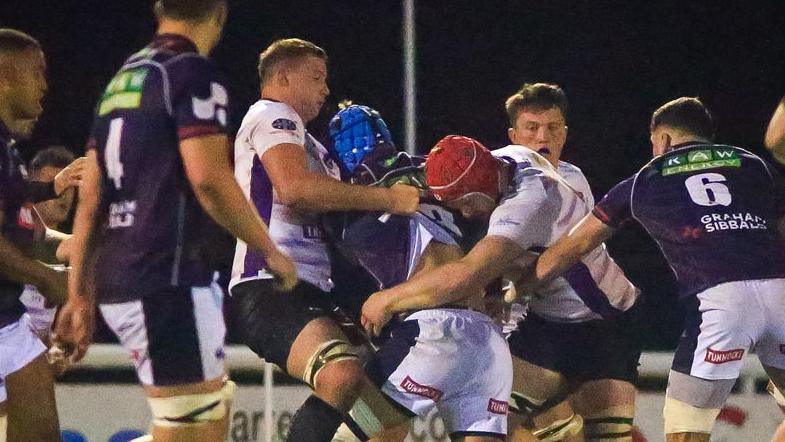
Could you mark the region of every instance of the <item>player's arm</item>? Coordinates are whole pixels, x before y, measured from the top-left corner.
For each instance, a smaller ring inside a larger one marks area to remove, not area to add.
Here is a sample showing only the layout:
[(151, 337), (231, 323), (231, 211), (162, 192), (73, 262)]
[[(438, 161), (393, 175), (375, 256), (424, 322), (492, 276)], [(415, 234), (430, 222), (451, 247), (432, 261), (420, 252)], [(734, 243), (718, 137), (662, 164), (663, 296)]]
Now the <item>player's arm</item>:
[(283, 204), (301, 210), (319, 212), (350, 210), (385, 211), (395, 214), (410, 215), (416, 211), (419, 201), (419, 193), (415, 187), (399, 185), (389, 188), (376, 188), (347, 184), (323, 175), (312, 172), (308, 169), (306, 153), (301, 145), (285, 143), (276, 145), (262, 154), (261, 161), (278, 197)]
[(82, 358), (91, 342), (95, 323), (96, 298), (91, 265), (96, 232), (98, 225), (98, 209), (100, 198), (100, 186), (101, 174), (95, 149), (90, 149), (87, 154), (84, 166), (83, 180), (78, 196), (78, 202), (73, 227), (73, 233), (68, 241), (69, 245), (69, 261), (71, 269), (68, 279), (68, 301), (61, 310), (56, 324), (53, 342), (76, 362)]
[(377, 334), (394, 313), (439, 306), (467, 299), (479, 293), (489, 284), (504, 273), (509, 263), (525, 253), (524, 249), (512, 240), (499, 236), (487, 236), (480, 241), (468, 254), (459, 260), (447, 263), (429, 271), (422, 272), (403, 284), (376, 293), (369, 298), (363, 306), (361, 322), (369, 333)]
[(782, 164), (785, 164), (785, 97), (780, 102), (773, 115), (769, 123), (765, 136), (765, 145), (772, 153), (775, 159)]
[(291, 260), (280, 252), (268, 234), (265, 223), (243, 194), (234, 177), (229, 160), (229, 144), (225, 135), (220, 134), (187, 138), (180, 141), (180, 152), (183, 159), (186, 174), (198, 200), (206, 212), (219, 224), (236, 237), (247, 243), (250, 248), (259, 252), (264, 256), (270, 270), (280, 278), (284, 289), (289, 290), (296, 284), (296, 270)]
[(598, 247), (615, 233), (615, 230), (590, 213), (583, 218), (577, 225), (544, 252), (531, 267), (533, 271), (526, 275), (527, 280), (516, 288), (522, 289), (523, 284), (527, 287), (535, 287), (546, 284), (562, 274), (568, 269), (579, 261), (582, 257)]
[[(0, 269), (0, 273), (11, 280), (21, 283), (35, 285), (48, 301), (58, 306), (66, 301), (66, 280), (65, 276), (49, 268), (26, 255), (4, 236), (0, 235)], [(6, 213), (0, 210), (0, 226), (3, 222)]]
[(27, 181), (25, 191), (25, 200), (35, 203), (56, 198), (69, 188), (74, 187), (78, 187), (81, 183), (82, 176), (86, 163), (86, 157), (80, 157), (75, 160), (64, 168), (55, 176), (53, 181)]

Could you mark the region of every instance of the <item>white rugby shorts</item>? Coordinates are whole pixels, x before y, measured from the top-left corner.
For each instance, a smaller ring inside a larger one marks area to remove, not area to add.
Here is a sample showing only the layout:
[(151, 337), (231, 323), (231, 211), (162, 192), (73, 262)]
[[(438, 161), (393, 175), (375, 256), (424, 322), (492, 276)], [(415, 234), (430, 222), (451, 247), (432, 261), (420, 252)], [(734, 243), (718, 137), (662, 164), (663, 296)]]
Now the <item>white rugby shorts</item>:
[(739, 376), (744, 357), (751, 351), (755, 351), (763, 365), (785, 370), (785, 279), (762, 279), (730, 282), (717, 285), (697, 294), (693, 309), (687, 312), (685, 329), (674, 357), (672, 370), (707, 380), (734, 379)]
[(19, 320), (4, 327), (0, 328), (0, 403), (7, 401), (7, 393), (5, 385), (5, 378), (9, 375), (23, 368), (44, 352), (47, 349), (41, 341), (32, 330), (29, 316), (25, 313)]
[(482, 313), (460, 309), (431, 309), (416, 312), (408, 317), (401, 327), (403, 333), (392, 332), (392, 336), (377, 353), (390, 373), (382, 385), (382, 391), (397, 403), (419, 416), (426, 416), (434, 407), (438, 409), (452, 438), (473, 434), (506, 435), (508, 406), (512, 385), (512, 361), (508, 346), (499, 325)]
[(141, 383), (146, 386), (170, 386), (201, 382), (224, 377), (224, 342), (226, 331), (222, 310), (222, 290), (214, 284), (208, 287), (172, 288), (150, 294), (141, 299), (128, 302), (100, 305), (100, 310), (107, 324), (117, 336), (120, 342), (130, 355)]

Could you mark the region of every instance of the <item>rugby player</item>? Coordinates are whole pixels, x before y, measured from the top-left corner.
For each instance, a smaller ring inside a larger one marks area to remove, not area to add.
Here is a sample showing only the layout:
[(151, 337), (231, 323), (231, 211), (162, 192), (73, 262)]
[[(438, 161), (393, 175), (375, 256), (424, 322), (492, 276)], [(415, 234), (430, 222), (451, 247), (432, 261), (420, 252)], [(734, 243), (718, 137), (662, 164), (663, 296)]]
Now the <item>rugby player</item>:
[[(491, 152), (475, 140), (466, 137), (450, 136), (438, 143), (428, 156), (426, 176), (430, 190), (445, 206), (457, 209), (467, 218), (490, 219), (487, 235), (474, 246), (465, 257), (419, 275), (411, 281), (373, 295), (366, 304), (369, 308), (363, 310), (363, 322), (374, 331), (389, 319), (392, 312), (408, 308), (414, 300), (423, 297), (436, 297), (447, 303), (471, 295), (499, 277), (514, 274), (520, 260), (530, 259), (528, 251), (546, 248), (588, 211), (586, 203), (545, 158), (527, 147), (512, 145)], [(603, 316), (614, 316), (629, 308), (636, 299), (637, 291), (611, 259), (603, 247), (597, 247), (587, 259), (575, 267), (574, 274), (547, 287), (547, 291), (563, 299), (562, 304), (585, 304), (581, 312), (590, 311), (589, 305)], [(512, 395), (512, 405), (521, 409), (547, 409), (551, 405), (544, 402), (552, 392), (544, 391), (537, 397)], [(541, 433), (543, 440), (559, 440), (574, 427), (580, 427), (580, 418), (567, 416), (565, 420)], [(592, 364), (591, 360), (581, 359), (581, 363)], [(516, 381), (519, 386), (529, 379)], [(603, 372), (599, 367), (592, 367), (594, 371)], [(516, 337), (512, 335), (511, 342), (515, 343)], [(520, 347), (511, 344), (511, 350)]]
[[(765, 145), (780, 164), (785, 164), (785, 96), (780, 101), (768, 125), (764, 141)], [(768, 391), (776, 398), (781, 409), (785, 412), (785, 398), (777, 394), (778, 390), (770, 380), (768, 387)], [(785, 420), (778, 428), (772, 441), (775, 442), (785, 442)]]
[(781, 164), (785, 164), (785, 96), (780, 101), (772, 116), (767, 128), (764, 141), (765, 145), (771, 152), (775, 159)]
[(154, 5), (159, 27), (151, 43), (128, 58), (107, 87), (96, 108), (92, 132), (87, 147), (87, 164), (74, 226), (68, 300), (58, 320), (56, 341), (77, 360), (84, 355), (92, 335), (96, 298), (104, 318), (133, 359), (153, 415), (151, 434), (139, 440), (172, 441), (219, 441), (225, 438), (234, 386), (226, 377), (224, 358), (225, 328), (218, 289), (212, 282), (213, 272), (201, 252), (213, 235), (210, 217), (266, 260), (269, 272), (288, 290), (297, 282), (293, 264), (273, 243), (259, 214), (245, 199), (232, 174), (227, 129), (228, 94), (222, 79), (207, 55), (218, 42), (227, 16), (226, 0), (160, 0)]
[[(579, 418), (575, 416), (569, 404), (560, 400), (571, 394), (571, 403), (583, 421), (583, 435), (586, 440), (631, 440), (630, 432), (634, 413), (635, 386), (640, 348), (624, 325), (616, 318), (605, 318), (582, 300), (578, 291), (568, 288), (541, 301), (535, 300), (529, 303), (527, 317), (509, 339), (515, 368), (514, 400), (513, 413), (513, 423), (523, 424), (530, 420), (540, 439), (551, 440), (557, 432), (563, 440), (582, 439), (580, 434), (572, 436), (566, 433), (579, 433)], [(567, 137), (568, 100), (564, 91), (555, 84), (526, 84), (506, 100), (505, 107), (510, 125), (508, 136), (513, 144), (529, 147), (544, 156), (584, 201), (585, 215), (594, 205), (593, 194), (585, 177), (579, 168), (560, 159)], [(601, 288), (611, 296), (628, 296), (631, 303), (637, 295), (621, 275), (617, 273), (618, 284)], [(513, 439), (532, 440), (524, 435), (522, 427), (517, 427)], [(572, 422), (569, 431), (552, 431)]]
[[(58, 226), (67, 219), (73, 205), (75, 190), (70, 188), (58, 197), (50, 200), (39, 202), (34, 205), (35, 211), (46, 228), (46, 241), (41, 242), (44, 247), (36, 247), (36, 259), (50, 265), (58, 264), (59, 260), (55, 251), (63, 241), (71, 236), (57, 230)], [(79, 169), (77, 173), (80, 177), (84, 162), (83, 158), (75, 159), (73, 154), (63, 147), (51, 147), (38, 151), (29, 164), (30, 180), (42, 182), (53, 182), (62, 172), (69, 173), (69, 169)], [(47, 346), (57, 308), (38, 292), (34, 285), (27, 284), (20, 298), (31, 320), (31, 325), (36, 333)]]
[(44, 353), (45, 347), (32, 331), (29, 317), (19, 299), (26, 283), (35, 285), (44, 297), (53, 304), (61, 304), (66, 298), (66, 279), (64, 274), (56, 272), (32, 259), (33, 243), (44, 236), (44, 226), (36, 220), (32, 203), (41, 199), (41, 190), (48, 194), (55, 193), (51, 184), (37, 186), (26, 183), (26, 170), (14, 146), (14, 137), (25, 138), (29, 137), (42, 111), (41, 102), (47, 89), (45, 59), (39, 43), (27, 34), (12, 29), (0, 29), (0, 270), (3, 275), (0, 279), (0, 441), (59, 441), (58, 417), (55, 402), (53, 376)]
[(708, 441), (715, 420), (740, 372), (744, 355), (753, 347), (779, 394), (785, 387), (785, 354), (781, 351), (785, 337), (785, 241), (777, 230), (777, 223), (785, 211), (785, 187), (774, 169), (760, 158), (741, 148), (713, 143), (714, 131), (712, 116), (698, 98), (683, 97), (664, 104), (653, 113), (650, 125), (653, 159), (638, 172), (614, 187), (574, 229), (540, 257), (526, 285), (530, 287), (550, 280), (615, 233), (624, 221), (634, 217), (658, 243), (676, 276), (681, 299), (686, 311), (685, 324), (669, 375), (664, 413), (666, 441)]
[(315, 391), (293, 417), (288, 440), (300, 442), (330, 440), (357, 397), (358, 392), (365, 380), (362, 366), (346, 335), (330, 316), (329, 293), (332, 289), (331, 266), (318, 215), (323, 212), (342, 210), (375, 210), (404, 215), (412, 215), (418, 207), (419, 193), (415, 187), (400, 185), (389, 188), (373, 188), (340, 182), (339, 168), (326, 149), (306, 130), (305, 125), (316, 117), (329, 93), (327, 82), (327, 56), (324, 50), (310, 42), (293, 38), (275, 41), (260, 54), (258, 69), (261, 85), (261, 99), (251, 106), (243, 121), (235, 141), (235, 175), (243, 190), (269, 225), (272, 239), (294, 259), (300, 281), (293, 293), (285, 294), (275, 290), (266, 261), (241, 241), (237, 243), (230, 287), (244, 341), (255, 353), (311, 386)]
[[(468, 299), (457, 299), (447, 306), (436, 299), (419, 299), (417, 305), (398, 317), (382, 335), (381, 346), (368, 363), (367, 370), (374, 383), (396, 406), (393, 410), (400, 420), (418, 415), (424, 418), (435, 406), (444, 418), (451, 440), (483, 441), (504, 440), (506, 435), (507, 401), (511, 388), (512, 376), (510, 355), (500, 327), (484, 314), (467, 309), (470, 305), (477, 306), (481, 291)], [(374, 277), (378, 288), (390, 287), (415, 277), (417, 273), (461, 257), (471, 235), (453, 213), (434, 204), (422, 203), (413, 217), (393, 216), (379, 212), (353, 212), (341, 218), (343, 227), (329, 236), (341, 253)], [(425, 189), (425, 179), (422, 167), (424, 159), (396, 151), (384, 122), (375, 110), (355, 105), (342, 110), (331, 122), (331, 133), (340, 162), (354, 183), (375, 186), (390, 186), (397, 182), (408, 182)], [(406, 434), (376, 433), (382, 427), (388, 429), (391, 411), (379, 405), (388, 405), (388, 401), (370, 402), (372, 415), (380, 420), (376, 428), (364, 427), (362, 418), (357, 421), (365, 436), (373, 436), (385, 441), (402, 440)], [(356, 440), (340, 434), (335, 440)], [(370, 391), (364, 390), (363, 401)]]

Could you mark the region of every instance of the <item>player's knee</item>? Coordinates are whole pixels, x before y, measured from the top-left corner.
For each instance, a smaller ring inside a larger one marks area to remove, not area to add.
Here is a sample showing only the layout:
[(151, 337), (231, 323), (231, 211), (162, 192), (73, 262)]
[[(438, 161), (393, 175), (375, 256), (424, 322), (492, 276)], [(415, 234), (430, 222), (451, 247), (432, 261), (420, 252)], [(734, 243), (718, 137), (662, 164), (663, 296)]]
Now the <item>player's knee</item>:
[(343, 360), (331, 362), (325, 365), (316, 378), (316, 382), (317, 386), (316, 391), (321, 391), (327, 389), (340, 392), (342, 396), (354, 396), (358, 395), (362, 388), (363, 382), (364, 371), (360, 363), (359, 359), (343, 359)]
[(583, 427), (586, 441), (601, 441), (610, 440), (622, 442), (623, 441), (632, 441), (633, 417), (629, 416), (632, 410), (625, 410), (620, 407), (612, 407), (592, 414), (591, 417), (585, 417)]
[(230, 410), (236, 388), (234, 382), (227, 380), (222, 389), (213, 392), (175, 396), (162, 398), (147, 398), (153, 417), (153, 425), (160, 427), (167, 427), (171, 428), (184, 427), (206, 422), (221, 421), (226, 417)]
[(546, 427), (537, 429), (532, 434), (541, 442), (558, 442), (563, 440), (568, 437), (578, 435), (584, 427), (584, 423), (582, 417), (577, 414), (573, 414), (569, 417), (564, 419), (556, 420)]
[(710, 434), (715, 420), (721, 410), (718, 408), (701, 408), (666, 396), (665, 405), (663, 410), (665, 434), (684, 433), (703, 433)]
[(308, 360), (304, 370), (302, 379), (316, 390), (324, 388), (346, 388), (358, 391), (363, 373), (358, 354), (351, 345), (341, 340), (336, 339), (322, 343)]
[(567, 395), (545, 399), (541, 399), (532, 397), (519, 392), (513, 391), (510, 397), (510, 412), (519, 415), (527, 421), (531, 421), (537, 416), (544, 413), (557, 405), (565, 399)]
[[(563, 401), (565, 397), (561, 396), (543, 400), (529, 397), (519, 392), (513, 392), (511, 395), (510, 406), (510, 412), (521, 416), (534, 427), (534, 418), (548, 411)], [(554, 442), (563, 440), (566, 437), (579, 434), (583, 427), (583, 420), (581, 416), (573, 413), (571, 415), (563, 419), (556, 420), (549, 425), (541, 428), (534, 428), (533, 434), (539, 441), (548, 442)]]

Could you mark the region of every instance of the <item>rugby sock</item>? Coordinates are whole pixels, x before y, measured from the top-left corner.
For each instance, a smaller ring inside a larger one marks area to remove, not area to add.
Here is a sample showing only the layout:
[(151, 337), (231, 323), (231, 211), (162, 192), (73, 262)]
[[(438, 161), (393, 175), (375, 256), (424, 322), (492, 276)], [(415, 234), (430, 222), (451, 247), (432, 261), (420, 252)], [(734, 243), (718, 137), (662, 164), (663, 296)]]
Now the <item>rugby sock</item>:
[(312, 394), (298, 410), (293, 417), (291, 423), (287, 439), (290, 442), (327, 442), (331, 441), (338, 428), (343, 422), (344, 414), (331, 406), (316, 396)]

